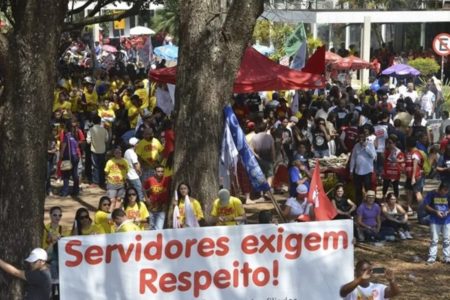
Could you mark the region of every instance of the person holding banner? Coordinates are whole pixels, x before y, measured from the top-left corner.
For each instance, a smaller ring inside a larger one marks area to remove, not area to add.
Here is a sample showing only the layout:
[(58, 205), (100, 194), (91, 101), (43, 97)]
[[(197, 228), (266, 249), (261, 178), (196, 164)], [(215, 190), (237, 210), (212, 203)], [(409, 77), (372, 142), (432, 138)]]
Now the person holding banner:
[[(98, 226), (102, 227), (104, 229), (105, 233), (110, 233), (114, 232), (113, 229), (111, 215), (111, 211), (115, 207), (111, 207), (112, 203), (110, 198), (107, 196), (102, 196), (99, 201), (98, 209), (96, 212), (94, 216), (94, 223)], [(120, 201), (118, 204), (121, 205)]]
[(218, 198), (214, 200), (212, 208), (211, 215), (214, 218), (212, 222), (216, 225), (222, 225), (229, 226), (243, 224), (246, 219), (245, 211), (243, 207), (240, 199), (235, 197), (230, 196), (230, 192), (226, 189), (221, 189), (218, 193)]
[(124, 209), (126, 214), (128, 218), (134, 222), (143, 230), (145, 229), (145, 224), (148, 223), (149, 213), (145, 203), (141, 202), (141, 200), (138, 195), (137, 190), (133, 187), (129, 187), (126, 192), (123, 204)]
[(284, 217), (290, 222), (301, 221), (299, 222), (306, 221), (310, 221), (314, 220), (314, 209), (313, 204), (307, 201), (308, 191), (308, 187), (303, 184), (299, 184), (296, 189), (297, 194), (296, 197), (291, 197), (287, 199), (283, 213)]
[(81, 235), (104, 234), (105, 232), (103, 228), (93, 223), (91, 217), (90, 219), (89, 213), (87, 209), (83, 207), (80, 207), (76, 212), (74, 223), (72, 229), (71, 235)]
[(364, 259), (357, 262), (355, 269), (355, 279), (341, 287), (340, 292), (340, 296), (346, 300), (372, 299), (375, 300), (391, 299), (400, 294), (400, 290), (396, 283), (394, 274), (392, 270), (388, 269), (384, 270), (384, 275), (389, 283), (389, 287), (383, 284), (373, 283), (369, 281), (373, 273), (372, 263)]

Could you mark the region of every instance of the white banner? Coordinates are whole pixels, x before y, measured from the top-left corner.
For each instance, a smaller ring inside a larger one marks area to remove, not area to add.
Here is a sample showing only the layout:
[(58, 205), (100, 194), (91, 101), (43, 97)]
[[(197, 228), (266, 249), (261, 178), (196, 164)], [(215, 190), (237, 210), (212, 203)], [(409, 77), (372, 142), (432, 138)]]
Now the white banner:
[(211, 227), (84, 236), (65, 237), (59, 241), (60, 298), (66, 300), (93, 299), (97, 300), (110, 299), (205, 299), (212, 300), (225, 299), (230, 300), (239, 299), (270, 300), (293, 299), (339, 299), (339, 287), (353, 278), (353, 221), (343, 220), (275, 225), (271, 224), (224, 227)]

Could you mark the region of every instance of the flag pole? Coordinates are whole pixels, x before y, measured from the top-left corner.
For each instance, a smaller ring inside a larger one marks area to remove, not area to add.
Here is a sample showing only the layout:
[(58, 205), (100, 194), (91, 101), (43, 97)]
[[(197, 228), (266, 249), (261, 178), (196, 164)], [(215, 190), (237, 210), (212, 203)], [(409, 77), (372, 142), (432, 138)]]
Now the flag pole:
[(282, 223), (286, 223), (286, 220), (283, 214), (282, 213), (281, 209), (278, 203), (274, 197), (270, 189), (267, 193), (269, 196), (269, 197), (273, 204), (281, 222)]

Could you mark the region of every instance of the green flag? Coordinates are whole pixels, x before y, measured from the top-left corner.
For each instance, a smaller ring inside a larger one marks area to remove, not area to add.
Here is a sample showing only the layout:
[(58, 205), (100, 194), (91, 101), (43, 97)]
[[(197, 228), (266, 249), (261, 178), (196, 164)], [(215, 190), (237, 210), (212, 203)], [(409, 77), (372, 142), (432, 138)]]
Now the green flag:
[(288, 38), (285, 43), (285, 49), (286, 55), (290, 57), (291, 56), (295, 55), (304, 42), (305, 44), (306, 42), (306, 35), (303, 22), (301, 22), (294, 31)]

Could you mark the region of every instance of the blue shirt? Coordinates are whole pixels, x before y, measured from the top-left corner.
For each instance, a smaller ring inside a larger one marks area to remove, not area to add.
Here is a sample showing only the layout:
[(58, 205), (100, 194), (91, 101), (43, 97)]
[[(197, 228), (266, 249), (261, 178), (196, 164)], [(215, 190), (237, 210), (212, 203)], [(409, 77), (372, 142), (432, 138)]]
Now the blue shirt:
[(351, 157), (350, 166), (350, 172), (359, 175), (366, 175), (373, 172), (374, 166), (373, 168), (373, 163), (377, 155), (373, 144), (368, 142), (366, 146), (364, 146), (358, 141), (353, 148)]
[[(440, 195), (437, 191), (430, 191), (426, 196), (424, 200), (424, 204), (429, 206), (438, 211), (445, 212), (447, 213), (449, 209), (450, 205), (450, 195), (448, 194), (444, 195)], [(430, 215), (430, 223), (435, 224), (442, 225), (450, 223), (450, 214), (447, 214), (447, 216), (443, 218), (438, 217), (436, 214), (432, 213)]]
[[(297, 194), (296, 189), (298, 185), (297, 182), (303, 178), (300, 171), (296, 166), (293, 166), (289, 168), (289, 183), (290, 181), (289, 190), (289, 195), (292, 197), (296, 197)], [(306, 181), (303, 183), (309, 188), (309, 183)]]

